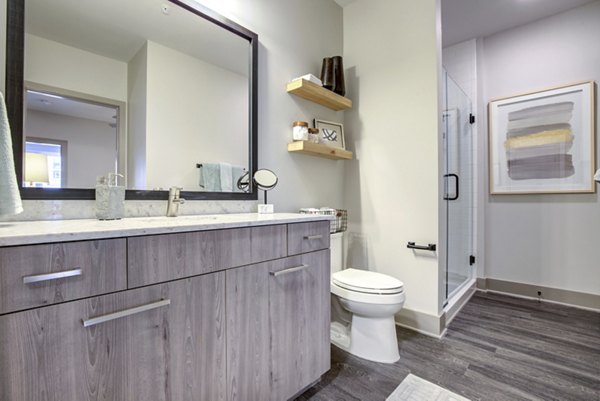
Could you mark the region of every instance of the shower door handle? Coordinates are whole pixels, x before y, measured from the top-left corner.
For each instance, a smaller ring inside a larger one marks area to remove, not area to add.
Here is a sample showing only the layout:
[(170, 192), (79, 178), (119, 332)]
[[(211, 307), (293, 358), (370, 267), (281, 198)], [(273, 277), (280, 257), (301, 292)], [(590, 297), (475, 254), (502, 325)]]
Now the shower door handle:
[(449, 191), (447, 191), (445, 197), (444, 195), (444, 200), (451, 200), (449, 201), (457, 200), (459, 197), (459, 176), (456, 174), (445, 174), (444, 176), (446, 180), (446, 189), (448, 189), (448, 178), (451, 177), (455, 179), (455, 196), (451, 197), (449, 195)]

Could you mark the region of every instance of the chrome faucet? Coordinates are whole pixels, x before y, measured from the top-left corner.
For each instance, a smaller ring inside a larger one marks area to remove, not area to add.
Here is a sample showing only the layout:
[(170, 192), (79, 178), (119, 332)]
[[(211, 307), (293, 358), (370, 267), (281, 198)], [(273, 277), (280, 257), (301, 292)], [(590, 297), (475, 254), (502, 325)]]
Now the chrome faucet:
[(183, 189), (179, 187), (171, 187), (169, 191), (168, 204), (166, 216), (169, 217), (177, 217), (179, 210), (179, 206), (185, 202), (186, 199), (180, 198), (180, 191)]

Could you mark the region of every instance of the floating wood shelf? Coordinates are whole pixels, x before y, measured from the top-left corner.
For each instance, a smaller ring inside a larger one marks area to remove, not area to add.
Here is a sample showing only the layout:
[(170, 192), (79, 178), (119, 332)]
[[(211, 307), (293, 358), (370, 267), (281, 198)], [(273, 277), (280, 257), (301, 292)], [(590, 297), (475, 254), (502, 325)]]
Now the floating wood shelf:
[(339, 95), (312, 82), (302, 79), (291, 82), (287, 84), (287, 92), (311, 101), (337, 111), (352, 108), (352, 100)]
[(320, 144), (304, 141), (295, 141), (288, 144), (288, 152), (295, 152), (337, 160), (351, 160), (353, 157), (353, 153), (349, 151), (339, 148), (335, 148)]

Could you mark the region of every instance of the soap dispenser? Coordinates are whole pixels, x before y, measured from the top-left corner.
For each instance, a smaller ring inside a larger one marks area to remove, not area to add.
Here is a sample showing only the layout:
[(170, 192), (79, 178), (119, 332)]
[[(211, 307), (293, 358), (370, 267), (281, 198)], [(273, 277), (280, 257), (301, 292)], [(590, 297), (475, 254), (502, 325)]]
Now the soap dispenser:
[(100, 220), (112, 220), (124, 218), (125, 194), (125, 187), (117, 185), (118, 177), (124, 177), (121, 174), (109, 173), (105, 176), (98, 177), (95, 190), (96, 204), (96, 217)]

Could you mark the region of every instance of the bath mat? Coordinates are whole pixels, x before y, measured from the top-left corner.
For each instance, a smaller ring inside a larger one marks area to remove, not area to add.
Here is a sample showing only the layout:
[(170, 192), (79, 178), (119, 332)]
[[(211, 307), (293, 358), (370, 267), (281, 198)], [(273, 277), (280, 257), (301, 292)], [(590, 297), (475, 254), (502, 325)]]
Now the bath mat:
[(411, 374), (409, 374), (386, 400), (387, 401), (462, 401), (469, 401), (468, 399), (447, 390), (432, 383)]

